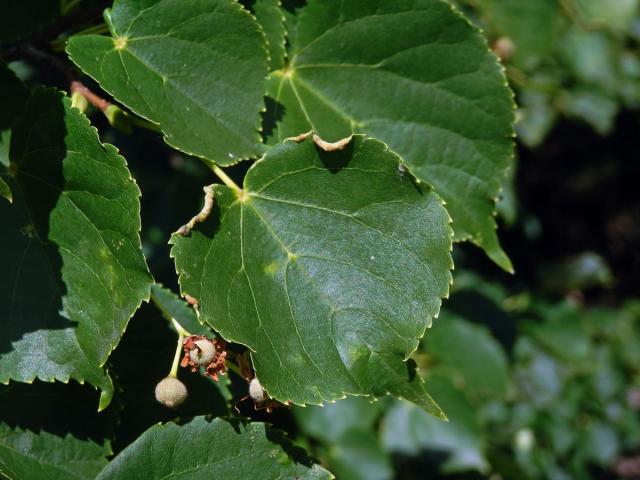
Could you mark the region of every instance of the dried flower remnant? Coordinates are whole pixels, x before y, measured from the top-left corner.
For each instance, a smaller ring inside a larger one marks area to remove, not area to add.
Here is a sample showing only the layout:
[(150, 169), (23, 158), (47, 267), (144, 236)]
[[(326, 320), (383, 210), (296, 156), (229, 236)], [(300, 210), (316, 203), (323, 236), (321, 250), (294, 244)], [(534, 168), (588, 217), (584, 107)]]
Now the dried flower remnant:
[(226, 371), (226, 361), (227, 353), (225, 349), (225, 344), (221, 340), (215, 339), (211, 340), (204, 336), (193, 335), (186, 338), (183, 342), (183, 347), (184, 355), (180, 364), (183, 367), (191, 366), (192, 372), (196, 372), (201, 366), (205, 368), (205, 374), (217, 382), (219, 375), (224, 375)]

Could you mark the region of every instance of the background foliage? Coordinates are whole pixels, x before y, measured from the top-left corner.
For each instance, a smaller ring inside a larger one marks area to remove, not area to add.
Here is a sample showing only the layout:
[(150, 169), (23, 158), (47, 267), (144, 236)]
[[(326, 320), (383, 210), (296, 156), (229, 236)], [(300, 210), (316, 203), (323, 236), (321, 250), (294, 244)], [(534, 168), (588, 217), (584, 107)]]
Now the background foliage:
[[(145, 475), (139, 466), (160, 460), (144, 457), (146, 441), (179, 442), (191, 452), (182, 470), (220, 453), (213, 442), (190, 441), (214, 433), (239, 450), (256, 444), (256, 460), (265, 476), (298, 475), (302, 478), (328, 478), (329, 474), (275, 430), (258, 423), (243, 425), (202, 416), (234, 416), (236, 404), (242, 414), (281, 429), (339, 479), (450, 478), (561, 479), (639, 478), (640, 474), (640, 337), (640, 304), (635, 299), (640, 268), (640, 207), (637, 133), (640, 126), (640, 8), (637, 1), (602, 2), (597, 0), (459, 0), (456, 5), (484, 31), (493, 50), (501, 57), (517, 102), (518, 166), (504, 182), (499, 208), (500, 237), (517, 273), (504, 274), (475, 247), (456, 245), (453, 291), (435, 323), (412, 356), (431, 394), (451, 420), (446, 424), (408, 403), (385, 396), (372, 403), (363, 397), (351, 397), (326, 406), (255, 411), (250, 401), (238, 402), (246, 393), (246, 383), (236, 377), (218, 384), (200, 375), (181, 375), (191, 395), (176, 413), (160, 406), (153, 397), (154, 385), (165, 376), (177, 335), (162, 317), (177, 317), (192, 333), (207, 334), (188, 307), (161, 286), (145, 289), (148, 273), (135, 255), (101, 250), (99, 241), (87, 243), (87, 259), (103, 254), (131, 266), (111, 273), (114, 282), (139, 282), (136, 301), (152, 298), (138, 309), (126, 328), (105, 319), (91, 335), (104, 343), (93, 346), (91, 371), (73, 375), (78, 380), (95, 376), (94, 384), (114, 385), (113, 402), (97, 414), (100, 392), (77, 382), (47, 384), (48, 373), (29, 384), (13, 382), (0, 386), (0, 474), (10, 478), (95, 478), (118, 478), (119, 468), (131, 468), (127, 475)], [(170, 148), (157, 133), (117, 121), (92, 110), (89, 114), (101, 137), (66, 104), (59, 128), (89, 137), (113, 169), (82, 189), (111, 198), (113, 185), (126, 192), (117, 202), (132, 202), (141, 190), (141, 232), (134, 221), (122, 235), (141, 246), (153, 278), (177, 293), (178, 285), (167, 239), (203, 201), (200, 187), (212, 182), (210, 171), (200, 160)], [(106, 2), (32, 2), (9, 2), (14, 16), (0, 16), (0, 55), (11, 69), (0, 69), (3, 91), (0, 124), (0, 162), (8, 165), (10, 126), (22, 113), (26, 95), (16, 77), (32, 88), (42, 84), (69, 90), (69, 79), (59, 65), (68, 35), (99, 24)], [(272, 1), (243, 2), (254, 12), (270, 41), (269, 70), (279, 71), (285, 66), (283, 16), (295, 47), (295, 11), (300, 2), (284, 1), (282, 11)], [(202, 113), (196, 128), (220, 129), (227, 143), (208, 146), (207, 154), (233, 164), (256, 148), (233, 137), (232, 132), (252, 132), (259, 119), (232, 126), (231, 133), (214, 122), (213, 105), (194, 105)], [(108, 221), (94, 211), (69, 231), (54, 222), (38, 225), (61, 245)], [(56, 335), (81, 344), (58, 314), (60, 305), (43, 303)], [(27, 286), (45, 294), (61, 280), (41, 274), (36, 255)], [(163, 127), (168, 143), (200, 155), (189, 143), (200, 133)], [(126, 105), (163, 126), (176, 118), (145, 110), (144, 102), (134, 97)], [(245, 77), (248, 106), (260, 103), (260, 79)], [(0, 179), (0, 194), (13, 194), (14, 207), (34, 201)], [(48, 179), (74, 178), (73, 158), (64, 172), (39, 172)], [(133, 66), (141, 84), (153, 82), (154, 70)], [(115, 12), (113, 33), (128, 28), (126, 12)], [(240, 184), (248, 166), (240, 163), (229, 168), (230, 176)], [(13, 340), (15, 324), (2, 319), (2, 341)], [(109, 78), (96, 78), (118, 101), (136, 93), (108, 90)], [(203, 87), (225, 96), (228, 79)], [(90, 74), (92, 69), (75, 52), (71, 41), (70, 56)], [(79, 308), (83, 292), (67, 292), (72, 306)], [(267, 137), (272, 110), (268, 100), (263, 118)], [(53, 208), (52, 193), (40, 188), (45, 207)], [(132, 314), (136, 305), (118, 305), (122, 319)], [(118, 171), (123, 162), (110, 145), (117, 145), (131, 172)], [(72, 366), (78, 357), (65, 348), (62, 361)], [(29, 142), (55, 142), (63, 138), (55, 133)], [(41, 89), (40, 109), (55, 94)], [(0, 359), (20, 371), (3, 347)], [(153, 425), (175, 419), (183, 429)], [(268, 68), (256, 58), (245, 59), (252, 68)], [(254, 42), (257, 31), (247, 30), (241, 41)], [(58, 204), (56, 212), (64, 219), (73, 213)], [(125, 454), (103, 470), (109, 459), (125, 450)], [(2, 268), (10, 267), (16, 258), (2, 258)], [(223, 49), (238, 47), (233, 36)], [(304, 80), (323, 86), (311, 73)], [(1, 283), (0, 295), (9, 295), (9, 288)], [(274, 457), (282, 468), (270, 470)], [(104, 53), (96, 42), (95, 59)], [(121, 334), (120, 344), (104, 363)], [(100, 86), (82, 78), (96, 92)]]

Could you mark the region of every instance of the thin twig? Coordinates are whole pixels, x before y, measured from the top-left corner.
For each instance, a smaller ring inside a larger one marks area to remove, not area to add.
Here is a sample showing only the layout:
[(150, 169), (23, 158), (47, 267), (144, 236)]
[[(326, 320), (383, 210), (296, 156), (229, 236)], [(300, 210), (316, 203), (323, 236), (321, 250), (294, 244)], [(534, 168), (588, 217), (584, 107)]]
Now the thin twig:
[(102, 98), (93, 92), (81, 82), (77, 80), (71, 82), (70, 89), (72, 94), (74, 93), (78, 93), (85, 97), (89, 103), (103, 112), (106, 112), (107, 110), (112, 104), (106, 100)]

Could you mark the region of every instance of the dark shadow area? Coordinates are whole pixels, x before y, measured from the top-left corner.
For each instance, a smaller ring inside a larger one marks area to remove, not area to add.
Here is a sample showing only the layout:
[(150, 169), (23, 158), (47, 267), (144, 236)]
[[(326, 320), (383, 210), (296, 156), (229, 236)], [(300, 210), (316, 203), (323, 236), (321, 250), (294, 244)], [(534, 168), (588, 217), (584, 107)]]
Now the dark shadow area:
[[(392, 459), (396, 473), (395, 480), (418, 480), (442, 478), (441, 473), (441, 467), (446, 461), (449, 455), (443, 451), (429, 450), (424, 450), (416, 455), (393, 454)], [(487, 478), (479, 473), (469, 472), (468, 473), (452, 474), (448, 474), (445, 478), (453, 480), (481, 480)]]
[[(587, 301), (615, 305), (628, 295), (638, 295), (637, 274), (640, 269), (640, 190), (637, 185), (640, 178), (640, 145), (636, 139), (640, 130), (640, 117), (633, 111), (620, 114), (613, 133), (607, 137), (596, 136), (589, 128), (573, 122), (563, 121), (555, 128), (547, 141), (534, 151), (520, 146), (518, 154), (520, 158), (516, 184), (520, 210), (517, 224), (511, 227), (499, 225), (499, 237), (505, 250), (512, 260), (516, 271), (514, 276), (502, 272), (486, 258), (478, 248), (468, 244), (456, 244), (456, 266), (463, 266), (479, 272), (483, 278), (496, 280), (517, 290), (529, 289), (537, 292), (541, 286), (540, 266), (552, 267), (585, 252), (595, 252), (603, 258), (611, 269), (615, 280), (611, 288), (592, 288), (587, 293)], [(562, 296), (563, 292), (555, 292), (556, 296)]]
[(517, 335), (515, 319), (508, 315), (502, 307), (490, 299), (475, 290), (462, 290), (454, 293), (446, 303), (446, 309), (460, 315), (467, 320), (487, 326), (491, 331), (492, 335), (499, 339), (506, 349), (510, 351), (514, 345)]
[(320, 159), (326, 168), (333, 173), (338, 173), (349, 164), (353, 157), (354, 149), (354, 141), (350, 141), (343, 149), (328, 152), (316, 146), (316, 150)]
[(407, 371), (407, 378), (409, 383), (413, 381), (414, 381), (415, 377), (416, 379), (418, 366), (417, 364), (413, 358), (409, 358), (407, 361), (403, 362), (405, 367)]
[(621, 294), (637, 294), (637, 273), (640, 269), (640, 190), (637, 185), (640, 178), (640, 149), (637, 138), (640, 127), (640, 118), (634, 112), (619, 116), (613, 135), (605, 138), (595, 135), (586, 127), (566, 122), (559, 125), (542, 147), (534, 151), (521, 150), (521, 168), (517, 181), (517, 192), (526, 212), (536, 216), (541, 221), (542, 233), (535, 241), (535, 256), (520, 254), (519, 262), (531, 270), (543, 260), (556, 261), (586, 250), (592, 250), (603, 256), (611, 267), (617, 280), (616, 290)]
[(521, 480), (530, 480), (530, 478), (518, 464), (512, 451), (505, 449), (496, 449), (489, 452), (489, 460), (492, 466), (508, 478), (511, 478)]
[(25, 86), (18, 79), (12, 71), (10, 70), (0, 61), (0, 83), (3, 87), (3, 102), (2, 111), (0, 115), (0, 131), (6, 129), (10, 128), (22, 112), (26, 103), (29, 93)]
[(131, 321), (121, 342), (110, 358), (110, 371), (119, 389), (114, 398), (123, 406), (120, 421), (115, 428), (114, 452), (118, 452), (132, 442), (147, 429), (158, 422), (166, 422), (178, 417), (184, 418), (208, 414), (216, 416), (224, 416), (230, 414), (227, 402), (214, 382), (197, 373), (193, 373), (187, 368), (179, 368), (178, 378), (186, 385), (189, 395), (185, 403), (175, 410), (167, 408), (157, 402), (155, 398), (155, 385), (169, 373), (178, 338), (154, 306), (149, 304), (144, 304)]
[(52, 1), (36, 2), (26, 2), (13, 0), (9, 0), (3, 4), (3, 8), (9, 10), (0, 17), (0, 43), (4, 43), (8, 39), (18, 39), (25, 36), (25, 30), (28, 34), (32, 30), (43, 30), (54, 22), (58, 16), (60, 8), (57, 2)]
[[(232, 377), (234, 382), (232, 386), (234, 413), (247, 418), (251, 419), (251, 421), (258, 421), (276, 425), (282, 430), (293, 437), (297, 431), (297, 427), (290, 407), (284, 404), (280, 404), (276, 402), (268, 403), (261, 405), (256, 404), (248, 395), (248, 384), (238, 379), (238, 377)], [(271, 412), (265, 408), (266, 404), (270, 407)]]
[(37, 381), (32, 384), (12, 383), (6, 386), (0, 386), (0, 404), (1, 420), (11, 426), (36, 431), (44, 430), (62, 437), (69, 434), (81, 439), (90, 439), (101, 444), (104, 440), (112, 437), (123, 406), (116, 398), (105, 411), (98, 413), (97, 408), (100, 393), (88, 385), (81, 385), (74, 381), (65, 384), (60, 382), (50, 383)]
[(56, 246), (48, 241), (52, 212), (55, 208), (64, 184), (63, 171), (63, 161), (66, 155), (65, 138), (67, 133), (61, 96), (41, 90), (31, 98), (23, 116), (16, 125), (13, 131), (11, 146), (12, 167), (16, 173), (10, 184), (14, 197), (14, 203), (0, 202), (0, 224), (4, 226), (0, 239), (0, 264), (4, 273), (0, 278), (0, 354), (13, 351), (12, 342), (20, 341), (27, 334), (41, 330), (58, 330), (74, 326), (73, 322), (63, 316), (62, 300), (67, 290), (62, 278), (62, 259)]
[(272, 98), (267, 96), (264, 97), (265, 105), (265, 111), (261, 112), (262, 123), (261, 121), (262, 129), (261, 135), (263, 140), (266, 144), (267, 139), (273, 135), (278, 123), (284, 118), (286, 109), (283, 105)]
[(295, 12), (296, 9), (304, 7), (307, 3), (307, 1), (305, 0), (281, 0), (281, 2), (282, 8), (291, 13)]
[(189, 235), (193, 235), (196, 231), (211, 240), (215, 237), (220, 228), (221, 222), (221, 211), (219, 203), (214, 201), (214, 203), (210, 213), (206, 220), (200, 223), (197, 223), (195, 227)]
[(304, 449), (293, 444), (284, 432), (267, 428), (266, 433), (267, 438), (272, 442), (281, 446), (282, 448), (295, 463), (303, 465), (309, 468), (311, 468), (317, 461), (311, 458)]
[(255, 13), (254, 10), (254, 6), (256, 2), (256, 0), (239, 0), (239, 3), (243, 6), (249, 11), (253, 14)]
[[(282, 0), (281, 3), (282, 8), (283, 8), (289, 12), (294, 12), (296, 8), (300, 8), (306, 5), (306, 0)], [(256, 3), (256, 0), (240, 0), (239, 3), (241, 4), (248, 10), (252, 13), (254, 13), (254, 7)]]

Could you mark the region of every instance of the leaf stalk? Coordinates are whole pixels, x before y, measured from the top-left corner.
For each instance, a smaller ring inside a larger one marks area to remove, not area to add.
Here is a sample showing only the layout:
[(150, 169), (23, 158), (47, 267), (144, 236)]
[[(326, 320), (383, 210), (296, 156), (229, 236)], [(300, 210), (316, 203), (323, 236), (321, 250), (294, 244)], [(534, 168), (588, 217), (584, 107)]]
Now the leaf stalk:
[(171, 322), (174, 327), (178, 333), (178, 338), (176, 350), (172, 364), (171, 370), (169, 376), (177, 378), (178, 369), (182, 355), (183, 349), (183, 344), (185, 337), (191, 336), (191, 333), (186, 330), (175, 318), (171, 318)]
[(182, 358), (183, 346), (184, 336), (180, 330), (179, 332), (178, 340), (176, 350), (169, 375), (168, 376), (172, 377), (177, 378), (178, 367), (179, 367), (181, 356)]
[(228, 187), (236, 191), (241, 192), (242, 190), (219, 166), (211, 162), (211, 168), (221, 181)]

